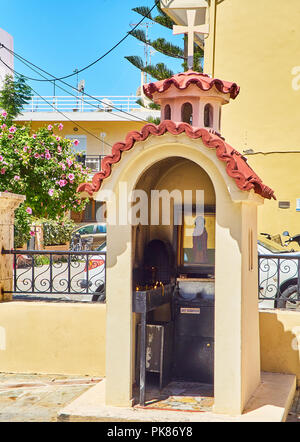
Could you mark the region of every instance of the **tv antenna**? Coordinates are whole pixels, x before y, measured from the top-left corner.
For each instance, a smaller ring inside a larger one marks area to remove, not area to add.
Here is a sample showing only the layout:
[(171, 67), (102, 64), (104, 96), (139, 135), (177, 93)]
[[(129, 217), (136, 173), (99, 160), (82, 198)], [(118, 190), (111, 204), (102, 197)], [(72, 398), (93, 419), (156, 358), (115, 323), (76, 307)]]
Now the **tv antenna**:
[[(147, 43), (142, 43), (144, 47), (144, 62), (145, 62), (144, 66), (146, 67), (151, 64), (151, 56), (153, 53), (151, 46)], [(145, 32), (146, 42), (150, 41), (149, 40), (148, 38), (149, 36), (149, 30), (150, 26), (152, 26), (156, 23), (150, 22), (145, 22), (140, 25), (140, 26), (145, 28)], [(148, 83), (148, 74), (145, 72), (143, 72), (144, 79), (144, 83)], [(137, 23), (130, 23), (130, 26), (133, 27), (137, 25)]]

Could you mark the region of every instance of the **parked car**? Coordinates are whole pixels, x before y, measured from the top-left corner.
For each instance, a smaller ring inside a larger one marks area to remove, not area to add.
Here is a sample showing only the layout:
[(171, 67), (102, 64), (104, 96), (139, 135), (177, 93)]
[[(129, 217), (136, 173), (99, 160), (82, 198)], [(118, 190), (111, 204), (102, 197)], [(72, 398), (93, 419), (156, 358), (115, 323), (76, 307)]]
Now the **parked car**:
[(280, 235), (272, 236), (268, 234), (260, 234), (258, 240), (258, 256), (259, 286), (259, 308), (291, 308), (298, 309), (300, 306), (300, 301), (298, 285), (298, 277), (300, 270), (300, 260), (299, 235), (292, 237), (289, 236), (288, 232), (284, 232), (284, 236), (290, 237), (283, 243)]
[(88, 261), (88, 268), (85, 267), (84, 271), (85, 273), (85, 278), (79, 281), (79, 286), (84, 289), (88, 289), (88, 293), (92, 294), (92, 301), (105, 302), (106, 298), (105, 289), (105, 271), (106, 255), (100, 252), (106, 252), (106, 242), (104, 242), (96, 249), (101, 253), (98, 255), (92, 255)]
[[(79, 238), (83, 244), (88, 243), (87, 249), (91, 249), (94, 250), (102, 244), (106, 239), (106, 223), (94, 223), (92, 224), (87, 224), (75, 229), (72, 233), (72, 237), (71, 244), (77, 243)], [(74, 249), (73, 245), (71, 248)]]

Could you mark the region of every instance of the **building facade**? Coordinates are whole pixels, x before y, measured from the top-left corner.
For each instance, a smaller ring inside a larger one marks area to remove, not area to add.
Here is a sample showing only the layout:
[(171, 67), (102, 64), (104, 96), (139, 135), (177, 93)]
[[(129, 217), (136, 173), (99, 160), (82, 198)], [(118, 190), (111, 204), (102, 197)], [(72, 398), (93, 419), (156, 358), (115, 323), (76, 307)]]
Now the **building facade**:
[[(275, 234), (288, 230), (292, 236), (300, 232), (300, 185), (299, 181), (300, 151), (299, 107), (300, 99), (300, 48), (299, 44), (300, 34), (300, 4), (298, 0), (290, 0), (284, 4), (279, 0), (221, 0), (212, 0), (207, 3), (206, 21), (210, 26), (210, 34), (204, 38), (205, 56), (204, 71), (215, 78), (234, 79), (241, 87), (239, 99), (223, 109), (221, 134), (233, 144), (247, 159), (249, 164), (275, 191), (277, 199), (265, 205), (259, 212), (258, 224), (260, 232)], [(187, 25), (186, 16), (182, 8), (199, 6), (194, 1), (176, 0), (172, 3), (165, 1), (161, 2), (167, 13), (181, 25)]]

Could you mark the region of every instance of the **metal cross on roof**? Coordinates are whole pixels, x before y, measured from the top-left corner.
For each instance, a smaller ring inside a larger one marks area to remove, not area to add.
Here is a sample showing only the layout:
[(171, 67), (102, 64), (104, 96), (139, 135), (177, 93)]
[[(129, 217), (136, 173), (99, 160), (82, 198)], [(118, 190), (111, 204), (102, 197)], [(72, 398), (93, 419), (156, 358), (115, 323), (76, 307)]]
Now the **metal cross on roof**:
[(209, 34), (209, 24), (195, 25), (196, 17), (196, 10), (187, 10), (187, 26), (183, 26), (175, 25), (173, 27), (173, 35), (186, 34), (188, 35), (188, 68), (193, 70), (194, 58), (194, 33), (203, 34)]

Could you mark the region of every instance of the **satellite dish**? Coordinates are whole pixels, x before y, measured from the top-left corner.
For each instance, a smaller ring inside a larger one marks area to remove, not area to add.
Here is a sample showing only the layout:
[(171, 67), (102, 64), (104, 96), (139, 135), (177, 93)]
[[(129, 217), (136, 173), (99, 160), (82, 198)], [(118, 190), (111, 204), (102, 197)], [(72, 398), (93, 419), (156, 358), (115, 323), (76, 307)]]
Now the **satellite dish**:
[(78, 85), (78, 91), (83, 93), (84, 92), (85, 84), (85, 80), (81, 80)]

